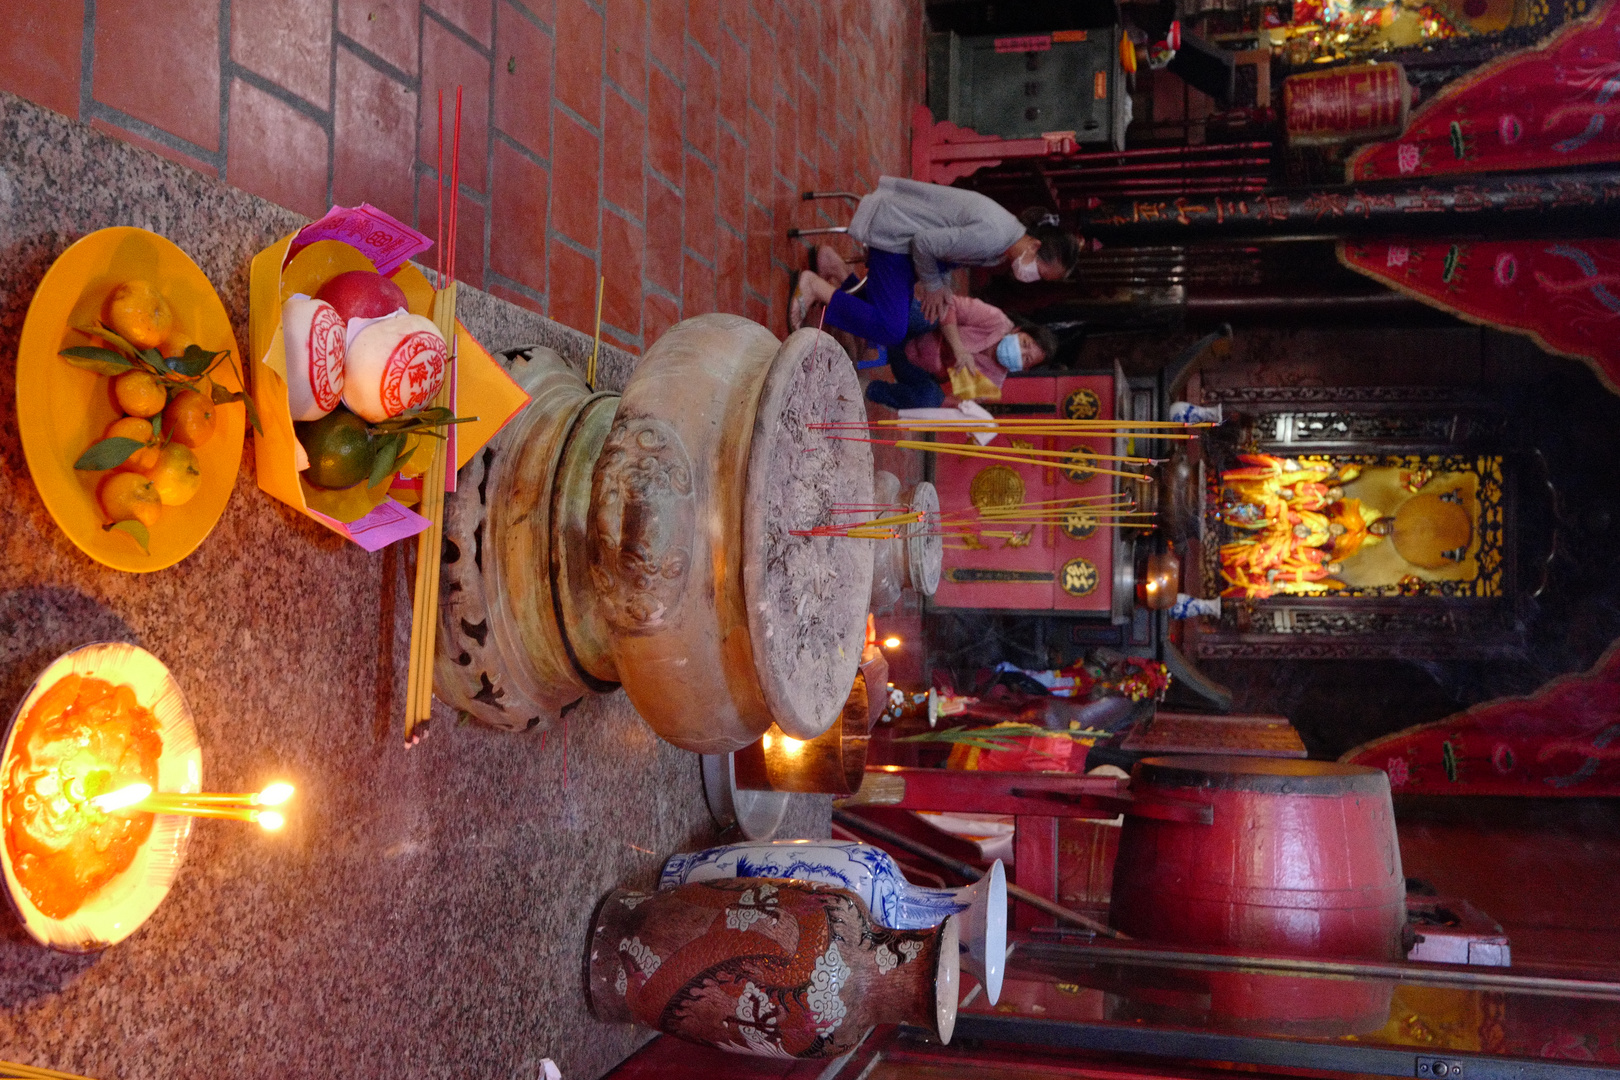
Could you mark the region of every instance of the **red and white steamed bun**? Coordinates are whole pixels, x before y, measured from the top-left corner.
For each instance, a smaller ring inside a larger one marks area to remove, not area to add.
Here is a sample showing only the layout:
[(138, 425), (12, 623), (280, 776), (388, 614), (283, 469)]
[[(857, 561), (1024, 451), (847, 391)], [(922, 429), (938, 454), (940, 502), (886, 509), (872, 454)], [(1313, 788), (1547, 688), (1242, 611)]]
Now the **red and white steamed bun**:
[(323, 418), (336, 408), (345, 389), (346, 352), (345, 345), (345, 323), (331, 304), (304, 296), (295, 296), (283, 305), (283, 328), (290, 413), (294, 421), (308, 421)]
[(375, 423), (429, 403), (442, 386), (449, 358), (445, 341), (431, 320), (415, 314), (398, 314), (373, 323), (361, 330), (349, 345), (343, 399), (348, 408), (363, 419)]

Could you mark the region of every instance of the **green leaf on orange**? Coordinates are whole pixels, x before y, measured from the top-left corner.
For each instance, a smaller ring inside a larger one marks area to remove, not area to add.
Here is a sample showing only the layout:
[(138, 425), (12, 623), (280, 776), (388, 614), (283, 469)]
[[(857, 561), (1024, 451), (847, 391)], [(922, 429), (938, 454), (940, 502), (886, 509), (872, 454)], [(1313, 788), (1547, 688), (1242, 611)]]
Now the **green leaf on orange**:
[(137, 520), (129, 519), (111, 523), (103, 526), (105, 531), (120, 531), (132, 537), (145, 554), (150, 554), (149, 546), (150, 542), (149, 532), (146, 526)]
[(132, 454), (142, 449), (146, 444), (140, 441), (125, 437), (112, 437), (101, 440), (86, 450), (74, 464), (74, 469), (88, 471), (101, 471), (113, 468), (124, 463)]

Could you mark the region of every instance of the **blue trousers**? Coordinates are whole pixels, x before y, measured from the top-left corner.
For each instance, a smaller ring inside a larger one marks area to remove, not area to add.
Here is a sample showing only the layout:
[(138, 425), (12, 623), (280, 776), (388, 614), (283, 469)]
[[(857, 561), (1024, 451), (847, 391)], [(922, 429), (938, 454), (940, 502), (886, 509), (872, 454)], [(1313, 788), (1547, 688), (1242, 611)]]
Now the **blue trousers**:
[(862, 296), (854, 296), (841, 292), (835, 293), (827, 307), (826, 324), (853, 334), (877, 346), (896, 347), (906, 339), (916, 278), (911, 256), (869, 249), (867, 253), (867, 277)]
[(944, 390), (931, 374), (911, 363), (900, 346), (891, 346), (887, 349), (889, 365), (895, 377), (896, 382), (873, 381), (866, 387), (866, 395), (869, 400), (897, 410), (911, 408), (932, 408), (941, 405), (945, 396)]

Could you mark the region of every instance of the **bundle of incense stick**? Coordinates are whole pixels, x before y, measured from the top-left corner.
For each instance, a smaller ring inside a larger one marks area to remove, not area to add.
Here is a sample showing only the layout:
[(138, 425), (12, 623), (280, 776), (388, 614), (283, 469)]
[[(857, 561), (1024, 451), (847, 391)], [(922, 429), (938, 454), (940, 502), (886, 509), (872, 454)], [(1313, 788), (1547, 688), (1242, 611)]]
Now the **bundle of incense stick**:
[(836, 536), (873, 539), (891, 539), (912, 535), (964, 536), (974, 532), (984, 535), (1000, 535), (982, 530), (982, 525), (1061, 525), (1074, 519), (1101, 528), (1140, 528), (1152, 525), (1155, 513), (1135, 510), (1136, 502), (1126, 493), (1048, 500), (1003, 507), (975, 507), (929, 514), (889, 505), (867, 504), (838, 504), (830, 512), (836, 516), (860, 515), (866, 520), (825, 524), (810, 529), (790, 530), (794, 536)]
[(1141, 483), (1151, 483), (1153, 478), (1147, 474), (1100, 467), (1095, 462), (1107, 461), (1146, 466), (1160, 463), (1161, 459), (1130, 456), (1100, 454), (1088, 449), (1044, 450), (1029, 448), (1010, 448), (917, 440), (894, 440), (862, 439), (851, 436), (831, 435), (830, 438), (895, 446), (901, 449), (914, 449), (922, 452), (967, 457), (1010, 465), (1026, 465), (1039, 467), (1084, 469), (1095, 475), (1119, 476)]
[(78, 1075), (6, 1061), (0, 1061), (0, 1080), (88, 1080), (88, 1078)]
[(883, 420), (841, 424), (827, 423), (810, 425), (813, 430), (842, 431), (889, 428), (921, 433), (966, 435), (985, 433), (1014, 437), (1051, 436), (1097, 438), (1130, 437), (1157, 439), (1191, 439), (1197, 437), (1196, 428), (1213, 427), (1209, 424), (1187, 424), (1169, 421), (1073, 420), (1054, 418), (995, 418), (984, 420), (967, 418), (962, 420)]
[[(448, 466), (448, 439), (432, 439), (433, 451), (423, 482), (420, 512), (430, 524), (418, 537), (412, 626), (404, 730), (407, 745), (412, 739), (415, 727), (431, 717), (441, 560), (445, 477)], [(459, 182), (459, 153), (462, 113), (462, 87), (457, 87), (453, 127), (451, 176), (448, 225), (443, 210), (443, 90), (439, 96), (437, 183), (440, 211), (436, 225), (436, 286), (432, 319), (448, 345), (449, 355), (445, 379), (433, 405), (449, 407), (456, 375), (457, 338), (456, 305), (456, 260)]]

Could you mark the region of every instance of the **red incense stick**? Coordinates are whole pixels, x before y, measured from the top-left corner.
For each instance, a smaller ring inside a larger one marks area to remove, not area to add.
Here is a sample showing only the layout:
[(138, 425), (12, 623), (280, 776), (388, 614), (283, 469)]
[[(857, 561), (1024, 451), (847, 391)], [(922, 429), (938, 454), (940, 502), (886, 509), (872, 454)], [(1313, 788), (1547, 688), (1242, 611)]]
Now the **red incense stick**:
[(436, 288), (443, 288), (445, 283), (444, 272), (444, 228), (443, 195), (444, 180), (442, 159), (443, 155), (443, 92), (441, 88), (438, 95), (438, 112), (436, 166), (436, 207), (435, 262)]

